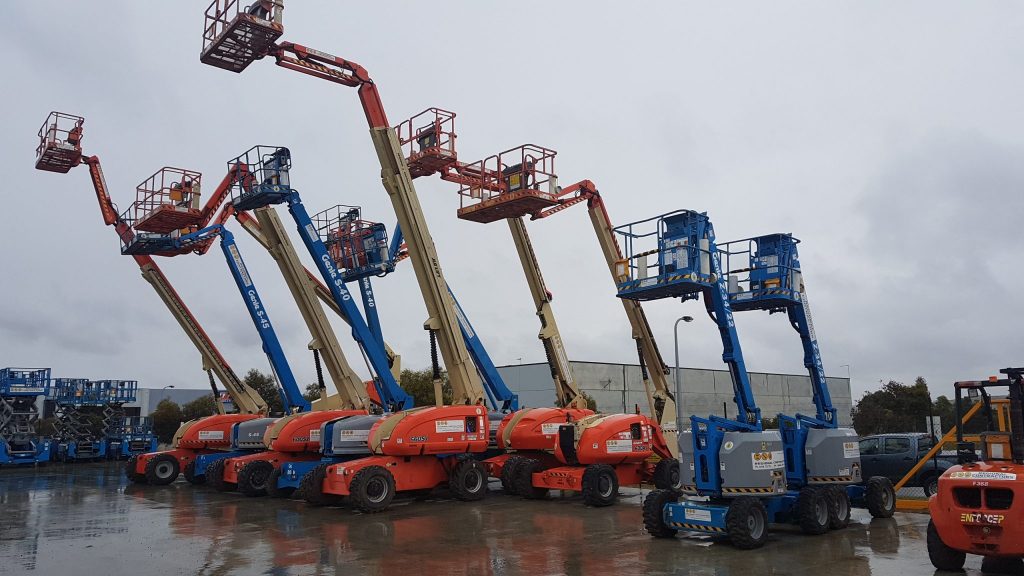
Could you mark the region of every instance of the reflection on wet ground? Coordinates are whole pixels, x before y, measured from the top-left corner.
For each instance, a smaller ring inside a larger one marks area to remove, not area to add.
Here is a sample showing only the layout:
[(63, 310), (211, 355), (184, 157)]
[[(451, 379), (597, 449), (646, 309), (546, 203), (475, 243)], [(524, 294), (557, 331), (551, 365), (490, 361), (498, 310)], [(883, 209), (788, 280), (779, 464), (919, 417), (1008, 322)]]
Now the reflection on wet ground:
[[(381, 515), (362, 515), (343, 508), (312, 508), (301, 502), (250, 498), (193, 487), (183, 482), (162, 488), (128, 485), (116, 463), (0, 470), (0, 573), (44, 575), (243, 574), (308, 574), (339, 575), (376, 574), (535, 576), (545, 574), (674, 574), (698, 576), (750, 576), (769, 574), (848, 576), (933, 574), (924, 545), (927, 516), (902, 514), (891, 520), (872, 520), (866, 513), (857, 510), (850, 528), (818, 537), (804, 537), (792, 528), (777, 528), (766, 548), (746, 553), (702, 538), (652, 539), (642, 530), (639, 491), (627, 490), (618, 506), (602, 509), (585, 508), (577, 497), (566, 497), (537, 502), (505, 496), (496, 490), (482, 502), (468, 503), (448, 500), (441, 494), (426, 501), (404, 501)], [(971, 557), (968, 574), (979, 574), (980, 560)]]

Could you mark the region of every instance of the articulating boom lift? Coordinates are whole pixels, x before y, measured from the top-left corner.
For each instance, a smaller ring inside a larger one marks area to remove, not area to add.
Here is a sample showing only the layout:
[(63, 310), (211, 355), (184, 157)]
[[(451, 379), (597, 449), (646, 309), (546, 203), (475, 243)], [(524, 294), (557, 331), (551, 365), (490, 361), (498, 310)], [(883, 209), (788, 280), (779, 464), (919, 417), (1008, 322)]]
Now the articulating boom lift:
[(37, 400), (40, 396), (49, 397), (51, 385), (51, 372), (49, 368), (0, 368), (0, 465), (11, 464), (35, 464), (48, 462), (51, 458), (51, 443), (49, 439), (39, 438), (35, 428), (38, 419)]

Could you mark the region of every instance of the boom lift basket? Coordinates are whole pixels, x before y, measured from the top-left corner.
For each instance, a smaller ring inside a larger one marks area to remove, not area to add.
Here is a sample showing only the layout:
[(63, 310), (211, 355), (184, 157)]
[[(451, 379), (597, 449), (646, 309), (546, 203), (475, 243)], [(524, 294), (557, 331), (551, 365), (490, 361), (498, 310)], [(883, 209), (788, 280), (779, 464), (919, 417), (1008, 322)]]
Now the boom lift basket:
[(204, 24), (203, 45), (200, 62), (235, 72), (240, 72), (254, 61), (264, 56), (268, 50), (283, 33), (282, 19), (283, 5), (282, 0), (248, 0), (251, 4), (245, 5), (237, 0), (214, 0), (206, 10)]
[(460, 208), (457, 213), (459, 218), (483, 223), (525, 216), (557, 204), (557, 177), (554, 171), (555, 151), (534, 145), (527, 144), (464, 166), (460, 169), (459, 178), (451, 178), (460, 184)]
[(389, 248), (386, 228), (384, 224), (361, 219), (361, 208), (352, 206), (338, 205), (314, 215), (313, 222), (333, 261), (340, 271), (345, 282), (353, 281), (372, 276), (383, 276), (395, 270), (395, 264), (389, 257)]
[(796, 246), (800, 241), (789, 234), (772, 234), (758, 237), (728, 242), (718, 245), (718, 252), (724, 255), (725, 261), (724, 269), (728, 279), (729, 300), (734, 311), (741, 311), (758, 309), (776, 312), (801, 301), (802, 277)]
[(290, 151), (285, 147), (255, 146), (228, 163), (230, 169), (237, 166), (238, 174), (230, 190), (232, 204), (237, 212), (246, 211), (284, 202), (292, 190), (290, 186), (289, 173), (291, 165)]
[(199, 224), (201, 217), (201, 211), (199, 206), (201, 174), (193, 171), (170, 167), (164, 167), (137, 186), (137, 198), (133, 206), (134, 228), (139, 231), (165, 234)]
[[(718, 256), (711, 250), (713, 238), (708, 238), (709, 222), (707, 214), (684, 210), (680, 210), (645, 220), (631, 223), (615, 228), (614, 232), (621, 238), (625, 253), (625, 262), (618, 286), (618, 297), (641, 301), (673, 297), (695, 299), (701, 291), (714, 284), (711, 259)], [(648, 260), (651, 255), (656, 257), (652, 265)]]
[(36, 369), (14, 368), (2, 368), (0, 372), (0, 396), (50, 396), (51, 371), (49, 368)]
[(430, 108), (397, 125), (395, 129), (412, 177), (427, 176), (443, 170), (457, 162), (455, 143), (454, 113), (437, 108)]
[(66, 173), (73, 167), (80, 163), (82, 154), (81, 145), (83, 118), (78, 116), (52, 111), (38, 132), (39, 142), (36, 153), (36, 169), (62, 173)]

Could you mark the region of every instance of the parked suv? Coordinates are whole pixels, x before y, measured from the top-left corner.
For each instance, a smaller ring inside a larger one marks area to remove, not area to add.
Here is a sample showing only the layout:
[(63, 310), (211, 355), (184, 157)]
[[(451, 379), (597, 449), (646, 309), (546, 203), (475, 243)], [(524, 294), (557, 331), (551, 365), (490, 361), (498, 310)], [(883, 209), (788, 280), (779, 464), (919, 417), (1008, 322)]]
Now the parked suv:
[[(860, 451), (863, 477), (882, 476), (889, 478), (894, 484), (900, 480), (931, 450), (935, 443), (934, 437), (924, 433), (908, 433), (904, 434), (881, 434), (860, 438)], [(938, 479), (945, 470), (957, 463), (955, 456), (936, 455), (919, 470), (904, 486), (923, 487), (926, 496), (930, 496), (936, 492)]]

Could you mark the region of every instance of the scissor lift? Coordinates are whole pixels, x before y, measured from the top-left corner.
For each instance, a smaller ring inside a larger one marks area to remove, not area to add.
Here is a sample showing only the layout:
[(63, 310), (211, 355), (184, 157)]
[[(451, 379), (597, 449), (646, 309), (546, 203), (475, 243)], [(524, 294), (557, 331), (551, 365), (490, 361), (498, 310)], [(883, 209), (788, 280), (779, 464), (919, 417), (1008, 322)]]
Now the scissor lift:
[(140, 454), (156, 451), (159, 442), (153, 430), (153, 422), (151, 417), (145, 416), (125, 416), (113, 426), (108, 434), (110, 441), (110, 457), (117, 459), (127, 459)]
[(106, 458), (108, 447), (103, 420), (103, 413), (110, 400), (109, 390), (106, 384), (81, 378), (56, 378), (54, 382), (55, 415), (56, 419), (55, 426), (59, 442), (58, 457), (65, 462), (86, 461), (93, 461)]
[(39, 437), (36, 431), (38, 417), (37, 398), (50, 396), (51, 372), (49, 368), (2, 368), (0, 372), (0, 465), (17, 464), (38, 464), (48, 462), (51, 457), (51, 439)]

